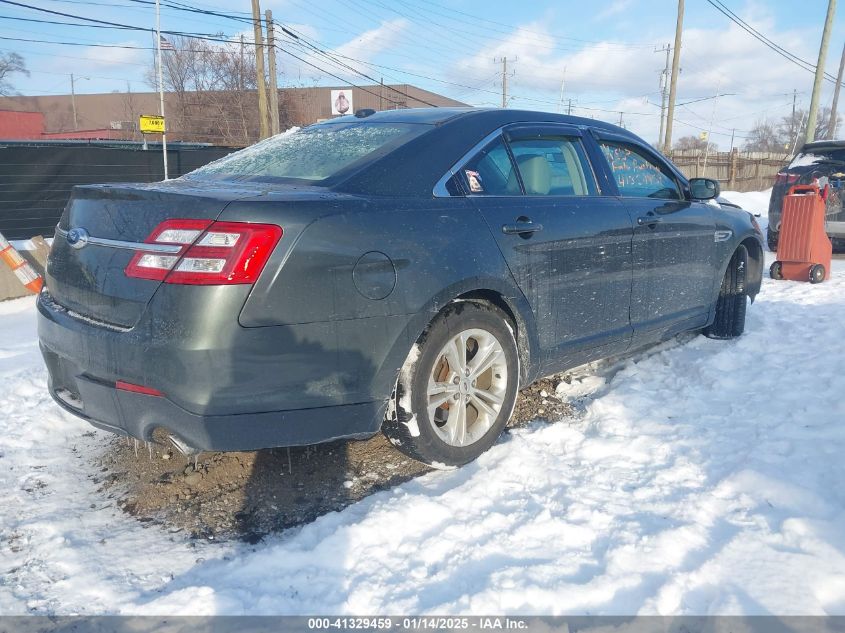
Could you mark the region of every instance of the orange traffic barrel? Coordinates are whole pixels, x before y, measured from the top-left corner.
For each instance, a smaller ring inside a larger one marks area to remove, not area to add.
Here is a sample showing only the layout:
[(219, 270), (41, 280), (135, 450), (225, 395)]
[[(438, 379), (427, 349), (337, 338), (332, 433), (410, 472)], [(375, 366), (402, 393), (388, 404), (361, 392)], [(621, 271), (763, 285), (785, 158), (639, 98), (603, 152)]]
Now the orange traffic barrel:
[(773, 279), (783, 279), (820, 283), (829, 277), (832, 257), (832, 244), (826, 232), (825, 221), (826, 200), (829, 192), (828, 186), (822, 191), (815, 185), (796, 185), (791, 187), (784, 199), (777, 254), (777, 260), (770, 266), (770, 274)]
[(43, 285), (43, 281), (41, 277), (32, 267), (0, 233), (0, 258), (14, 273), (20, 282), (28, 289), (32, 292), (37, 294), (41, 289)]

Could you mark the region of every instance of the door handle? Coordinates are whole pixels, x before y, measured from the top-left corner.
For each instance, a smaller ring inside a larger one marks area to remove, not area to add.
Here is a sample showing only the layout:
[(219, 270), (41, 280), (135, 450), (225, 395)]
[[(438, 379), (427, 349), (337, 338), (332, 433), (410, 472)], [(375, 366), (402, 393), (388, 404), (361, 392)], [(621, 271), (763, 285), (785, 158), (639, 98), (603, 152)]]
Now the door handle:
[(534, 223), (530, 221), (518, 221), (511, 224), (503, 224), (502, 229), (503, 233), (508, 234), (532, 234), (543, 230), (542, 224)]
[(662, 218), (658, 216), (652, 216), (650, 215), (648, 216), (639, 217), (637, 220), (638, 225), (642, 226), (645, 225), (657, 224), (662, 222)]

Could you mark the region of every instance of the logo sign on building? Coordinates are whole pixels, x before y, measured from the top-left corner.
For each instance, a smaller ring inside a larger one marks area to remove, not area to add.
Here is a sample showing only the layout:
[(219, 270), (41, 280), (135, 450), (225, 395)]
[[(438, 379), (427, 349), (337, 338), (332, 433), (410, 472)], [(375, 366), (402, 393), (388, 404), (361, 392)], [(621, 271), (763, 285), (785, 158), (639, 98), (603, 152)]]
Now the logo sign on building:
[(165, 133), (165, 118), (157, 115), (141, 115), (139, 119), (139, 127), (141, 132), (146, 134), (159, 133)]
[(352, 89), (350, 88), (331, 90), (331, 109), (332, 115), (345, 115), (354, 113)]

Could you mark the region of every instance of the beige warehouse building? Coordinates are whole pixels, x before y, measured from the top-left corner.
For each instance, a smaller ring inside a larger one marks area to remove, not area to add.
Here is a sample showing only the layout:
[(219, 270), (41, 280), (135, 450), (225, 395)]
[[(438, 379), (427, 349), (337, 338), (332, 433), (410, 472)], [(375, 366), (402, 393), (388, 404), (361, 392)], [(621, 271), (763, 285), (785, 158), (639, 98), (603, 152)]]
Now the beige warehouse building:
[[(41, 112), (44, 116), (44, 131), (47, 135), (85, 132), (79, 137), (136, 140), (142, 139), (137, 127), (139, 115), (159, 113), (159, 97), (157, 92), (127, 92), (99, 94), (0, 97), (0, 110), (24, 112)], [(170, 139), (233, 145), (245, 145), (255, 140), (257, 124), (257, 109), (255, 91), (242, 93), (166, 93), (165, 103)], [(281, 127), (306, 125), (334, 117), (333, 105), (337, 106), (337, 95), (342, 91), (348, 113), (361, 109), (387, 110), (400, 108), (462, 106), (466, 104), (408, 84), (289, 88), (279, 90)]]

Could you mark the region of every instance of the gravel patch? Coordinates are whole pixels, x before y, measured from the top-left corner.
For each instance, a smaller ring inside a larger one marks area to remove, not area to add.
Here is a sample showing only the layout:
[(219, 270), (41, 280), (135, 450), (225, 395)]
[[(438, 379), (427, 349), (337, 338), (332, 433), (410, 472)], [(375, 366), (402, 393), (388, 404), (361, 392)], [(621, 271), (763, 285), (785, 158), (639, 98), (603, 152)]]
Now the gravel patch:
[[(185, 457), (167, 444), (146, 444), (116, 437), (97, 464), (100, 474), (94, 479), (104, 493), (118, 498), (119, 507), (142, 522), (160, 525), (172, 532), (186, 532), (194, 538), (226, 540), (235, 539), (255, 543), (266, 535), (310, 522), (326, 513), (340, 510), (371, 494), (400, 484), (429, 471), (428, 467), (404, 456), (380, 433), (366, 441), (340, 441), (304, 447), (283, 448), (249, 452), (203, 453), (195, 457)], [(555, 397), (555, 388), (564, 378), (556, 377), (537, 381), (520, 392), (509, 428), (523, 426), (532, 421), (558, 421), (573, 414), (572, 406)]]

